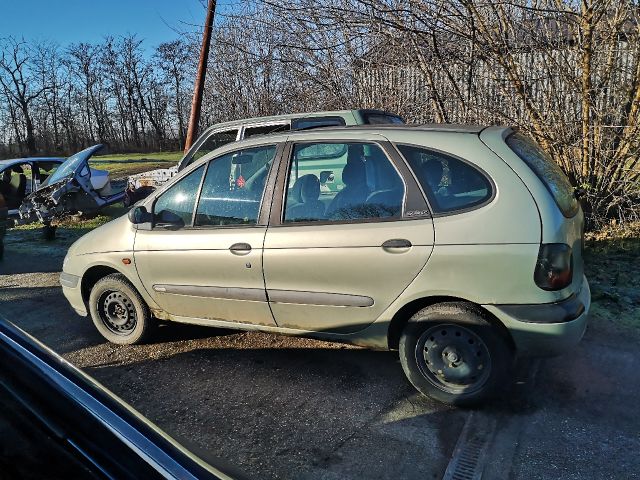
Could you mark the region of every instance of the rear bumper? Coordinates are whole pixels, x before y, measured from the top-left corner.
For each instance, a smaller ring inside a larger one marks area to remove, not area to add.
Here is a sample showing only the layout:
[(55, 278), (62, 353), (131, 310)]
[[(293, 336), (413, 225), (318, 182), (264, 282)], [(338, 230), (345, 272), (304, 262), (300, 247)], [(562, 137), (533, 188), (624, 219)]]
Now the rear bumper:
[(62, 287), (63, 294), (77, 314), (84, 317), (87, 316), (87, 311), (85, 303), (82, 297), (80, 277), (78, 276), (69, 274), (63, 271), (60, 276), (60, 283)]
[(505, 326), (509, 330), (519, 356), (559, 355), (564, 353), (579, 343), (586, 329), (591, 300), (589, 285), (584, 276), (582, 286), (578, 293), (561, 302), (549, 304), (529, 305), (483, 305), (486, 309), (495, 315)]

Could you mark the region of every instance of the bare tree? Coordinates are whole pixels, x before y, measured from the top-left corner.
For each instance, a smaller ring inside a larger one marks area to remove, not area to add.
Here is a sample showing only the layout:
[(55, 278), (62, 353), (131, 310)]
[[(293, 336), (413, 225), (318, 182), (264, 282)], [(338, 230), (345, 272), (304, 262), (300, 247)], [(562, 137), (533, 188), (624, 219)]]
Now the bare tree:
[[(25, 41), (18, 41), (11, 37), (4, 40), (0, 46), (0, 84), (9, 102), (14, 104), (21, 112), (26, 134), (25, 142), (28, 152), (32, 154), (36, 153), (36, 147), (31, 109), (33, 103), (49, 86), (34, 87), (37, 83), (33, 77), (30, 63), (32, 52)], [(12, 119), (17, 126), (16, 112), (12, 109)], [(15, 136), (19, 138), (18, 131)]]
[[(638, 9), (634, 2), (619, 0), (596, 1), (518, 0), (491, 2), (472, 0), (449, 1), (439, 0), (265, 0), (265, 4), (279, 12), (281, 18), (299, 19), (301, 29), (280, 23), (275, 27), (294, 32), (297, 37), (290, 45), (310, 57), (329, 49), (312, 41), (320, 34), (343, 27), (349, 39), (366, 37), (368, 49), (362, 56), (357, 50), (351, 57), (361, 70), (354, 75), (346, 68), (335, 85), (346, 93), (351, 91), (354, 76), (359, 104), (395, 109), (415, 121), (510, 124), (528, 132), (548, 150), (565, 171), (574, 185), (587, 191), (584, 206), (590, 222), (596, 224), (613, 219), (640, 218), (638, 185), (640, 181), (639, 163), (640, 141), (639, 129), (640, 98)], [(332, 62), (332, 55), (319, 55), (325, 65)]]
[(174, 105), (174, 113), (177, 124), (177, 129), (180, 148), (184, 148), (184, 143), (186, 132), (185, 126), (187, 113), (185, 107), (188, 101), (187, 97), (189, 90), (188, 85), (188, 81), (193, 75), (195, 55), (189, 55), (190, 51), (190, 46), (184, 39), (181, 39), (170, 42), (161, 43), (157, 48), (154, 58), (166, 85), (170, 86), (172, 92), (171, 95)]

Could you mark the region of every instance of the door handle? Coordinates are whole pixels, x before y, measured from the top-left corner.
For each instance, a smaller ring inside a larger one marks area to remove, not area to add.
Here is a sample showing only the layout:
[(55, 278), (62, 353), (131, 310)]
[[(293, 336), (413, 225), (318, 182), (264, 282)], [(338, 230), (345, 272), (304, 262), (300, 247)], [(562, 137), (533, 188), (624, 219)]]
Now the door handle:
[(239, 255), (241, 255), (248, 254), (251, 250), (252, 248), (250, 244), (246, 243), (236, 243), (230, 246), (229, 249), (232, 253)]
[(391, 239), (386, 241), (382, 244), (382, 248), (385, 249), (408, 248), (412, 247), (412, 243), (408, 240), (404, 239)]

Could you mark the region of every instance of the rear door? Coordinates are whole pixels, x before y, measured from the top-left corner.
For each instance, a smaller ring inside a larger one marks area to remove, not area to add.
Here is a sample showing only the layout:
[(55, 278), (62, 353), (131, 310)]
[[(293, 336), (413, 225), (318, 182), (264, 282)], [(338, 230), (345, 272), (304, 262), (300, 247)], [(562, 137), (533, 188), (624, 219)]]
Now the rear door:
[[(382, 136), (370, 135), (364, 139), (360, 134), (356, 140), (324, 140), (320, 136), (317, 140), (290, 144), (280, 169), (264, 250), (264, 269), (266, 286), (271, 308), (278, 326), (311, 331), (353, 332), (364, 328), (375, 320), (400, 294), (411, 282), (426, 263), (433, 248), (434, 238), (433, 224), (423, 197), (407, 167)], [(336, 190), (321, 190), (318, 174), (327, 171), (332, 173), (338, 184)], [(328, 198), (319, 206), (318, 201), (323, 195)]]
[[(262, 269), (262, 250), (266, 227), (270, 196), (264, 194), (268, 174), (278, 151), (276, 144), (271, 144), (235, 150), (215, 158), (185, 175), (158, 196), (154, 203), (153, 209), (155, 217), (171, 219), (182, 217), (185, 226), (179, 227), (159, 221), (148, 231), (138, 230), (135, 241), (135, 262), (140, 277), (148, 292), (163, 310), (175, 316), (209, 320), (219, 320), (264, 325), (275, 325), (266, 297)], [(243, 181), (233, 176), (235, 170), (239, 175), (242, 168), (247, 173)]]

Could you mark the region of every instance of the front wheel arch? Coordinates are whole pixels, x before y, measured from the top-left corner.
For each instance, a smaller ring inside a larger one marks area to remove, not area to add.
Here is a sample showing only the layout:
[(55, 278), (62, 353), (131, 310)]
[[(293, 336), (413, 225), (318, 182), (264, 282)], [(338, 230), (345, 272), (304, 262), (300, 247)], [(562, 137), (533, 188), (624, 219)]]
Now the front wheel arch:
[(91, 291), (96, 283), (101, 279), (111, 274), (121, 274), (123, 273), (112, 267), (104, 265), (95, 265), (86, 270), (82, 276), (81, 283), (81, 292), (83, 301), (87, 303), (89, 299)]

